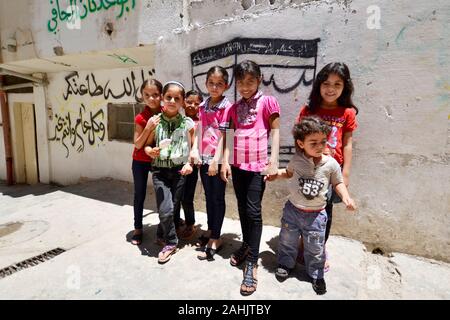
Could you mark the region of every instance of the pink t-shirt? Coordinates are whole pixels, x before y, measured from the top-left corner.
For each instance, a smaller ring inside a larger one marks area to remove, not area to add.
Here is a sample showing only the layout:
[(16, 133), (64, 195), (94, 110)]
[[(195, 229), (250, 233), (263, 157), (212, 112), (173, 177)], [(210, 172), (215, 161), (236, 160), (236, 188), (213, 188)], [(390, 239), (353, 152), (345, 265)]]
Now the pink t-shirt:
[[(270, 126), (269, 119), (272, 114), (280, 114), (280, 107), (275, 97), (263, 95), (261, 91), (252, 97), (248, 103), (241, 99), (230, 107), (226, 118), (230, 129), (234, 128), (234, 139), (233, 148), (230, 157), (230, 164), (240, 169), (253, 172), (262, 172), (266, 169), (268, 162), (268, 145), (270, 130)], [(230, 138), (233, 131), (227, 130), (227, 142)]]
[(209, 164), (215, 155), (221, 133), (220, 129), (224, 127), (224, 115), (226, 115), (227, 111), (232, 105), (226, 97), (224, 97), (221, 102), (214, 106), (210, 106), (210, 98), (206, 99), (200, 106), (199, 117), (199, 128), (201, 128), (200, 135), (201, 133), (200, 141), (201, 141), (199, 153), (200, 153), (202, 164)]

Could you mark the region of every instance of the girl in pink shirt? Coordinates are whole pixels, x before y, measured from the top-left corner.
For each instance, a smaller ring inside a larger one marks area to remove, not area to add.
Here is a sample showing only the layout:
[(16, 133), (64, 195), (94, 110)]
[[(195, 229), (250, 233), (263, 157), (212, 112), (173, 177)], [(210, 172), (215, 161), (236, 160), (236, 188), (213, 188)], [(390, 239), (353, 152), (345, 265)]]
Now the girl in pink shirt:
[[(230, 107), (226, 118), (229, 129), (225, 135), (224, 154), (221, 175), (222, 179), (227, 182), (231, 172), (236, 196), (243, 237), (243, 242), (240, 248), (231, 255), (230, 264), (236, 266), (245, 261), (243, 280), (240, 289), (241, 295), (249, 295), (256, 291), (257, 283), (256, 277), (262, 226), (261, 204), (265, 187), (265, 175), (277, 174), (279, 142), (279, 124), (280, 108), (276, 99), (271, 96), (266, 96), (258, 89), (263, 77), (259, 67), (254, 61), (246, 60), (237, 65), (234, 71), (237, 89), (242, 98)], [(268, 156), (268, 147), (269, 133), (272, 133), (272, 153), (269, 160)]]
[(206, 82), (206, 87), (210, 96), (200, 105), (200, 118), (197, 138), (198, 136), (199, 156), (201, 161), (200, 174), (205, 193), (207, 213), (208, 230), (199, 240), (205, 244), (197, 258), (201, 260), (213, 261), (215, 253), (222, 249), (221, 230), (225, 215), (225, 190), (226, 184), (217, 173), (221, 170), (219, 164), (222, 153), (222, 135), (220, 129), (223, 125), (223, 118), (231, 104), (228, 99), (224, 96), (224, 92), (228, 89), (228, 72), (222, 67), (218, 66), (214, 66), (207, 71)]

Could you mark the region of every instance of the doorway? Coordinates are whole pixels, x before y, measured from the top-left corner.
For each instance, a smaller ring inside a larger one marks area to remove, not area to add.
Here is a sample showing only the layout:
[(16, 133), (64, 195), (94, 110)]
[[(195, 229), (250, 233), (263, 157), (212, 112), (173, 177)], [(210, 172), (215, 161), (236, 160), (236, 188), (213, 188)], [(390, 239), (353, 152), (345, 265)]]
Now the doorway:
[(15, 170), (15, 183), (24, 183), (32, 185), (39, 183), (39, 171), (36, 138), (36, 120), (34, 103), (13, 102), (13, 119), (15, 131), (13, 135), (13, 147)]

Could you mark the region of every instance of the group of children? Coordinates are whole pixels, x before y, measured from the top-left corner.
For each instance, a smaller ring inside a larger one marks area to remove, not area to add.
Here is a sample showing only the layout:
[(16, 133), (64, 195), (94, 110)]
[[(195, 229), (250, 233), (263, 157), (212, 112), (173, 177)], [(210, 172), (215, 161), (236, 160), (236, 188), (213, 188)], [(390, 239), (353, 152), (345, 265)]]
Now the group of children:
[[(229, 75), (224, 67), (214, 66), (207, 72), (205, 84), (209, 95), (204, 102), (201, 93), (192, 90), (186, 93), (183, 85), (176, 81), (170, 81), (163, 85), (155, 79), (145, 81), (140, 90), (146, 107), (135, 119), (134, 147), (132, 168), (135, 188), (134, 203), (134, 231), (131, 243), (138, 245), (142, 243), (142, 216), (149, 171), (152, 175), (160, 222), (157, 229), (157, 241), (162, 247), (158, 257), (158, 263), (166, 263), (176, 251), (179, 238), (190, 241), (196, 233), (193, 201), (199, 172), (205, 194), (208, 230), (198, 238), (201, 250), (196, 258), (213, 262), (215, 255), (222, 247), (221, 231), (226, 209), (225, 198), (226, 183), (232, 175), (242, 232), (242, 245), (230, 256), (230, 264), (235, 267), (245, 263), (240, 291), (242, 295), (250, 295), (256, 291), (258, 260), (262, 229), (261, 203), (267, 182), (282, 178), (289, 178), (288, 188), (289, 196), (282, 215), (276, 276), (280, 281), (286, 279), (297, 261), (304, 263), (316, 294), (324, 294), (326, 290), (324, 275), (328, 268), (325, 244), (330, 231), (333, 202), (342, 201), (350, 211), (357, 207), (347, 192), (352, 156), (352, 131), (357, 128), (356, 118), (357, 110), (352, 101), (353, 86), (347, 66), (342, 63), (329, 63), (317, 74), (307, 105), (302, 108), (292, 132), (297, 151), (285, 169), (278, 169), (280, 107), (275, 97), (264, 95), (259, 89), (262, 79), (260, 67), (254, 61), (246, 60), (237, 65), (233, 71), (237, 90), (242, 98), (233, 104), (223, 95), (229, 87)], [(179, 216), (182, 205), (185, 221)], [(271, 154), (269, 158), (268, 147), (271, 138)]]

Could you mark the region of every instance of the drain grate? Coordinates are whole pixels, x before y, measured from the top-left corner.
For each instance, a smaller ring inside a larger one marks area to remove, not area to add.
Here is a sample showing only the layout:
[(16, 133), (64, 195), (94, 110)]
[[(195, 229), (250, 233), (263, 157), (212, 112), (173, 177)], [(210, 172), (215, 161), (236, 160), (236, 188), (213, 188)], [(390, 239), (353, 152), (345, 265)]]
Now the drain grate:
[(49, 260), (66, 251), (65, 249), (59, 248), (54, 249), (39, 255), (25, 260), (15, 264), (7, 267), (0, 270), (0, 279), (4, 278), (17, 272), (24, 269), (35, 266), (48, 260)]

